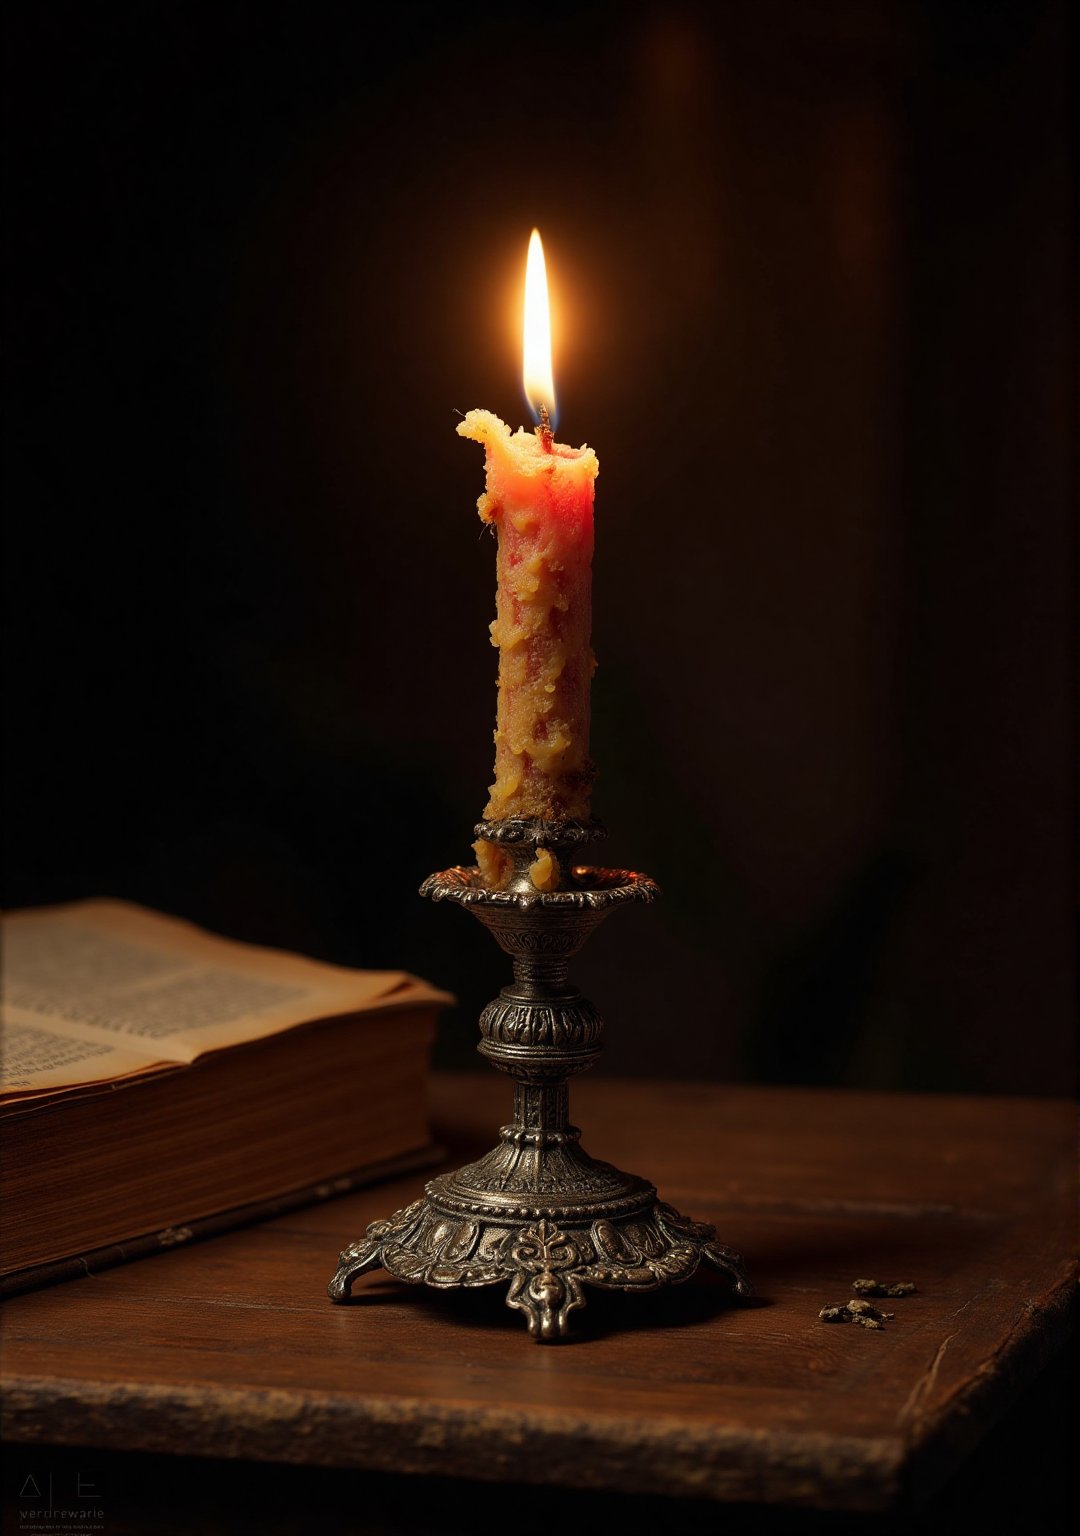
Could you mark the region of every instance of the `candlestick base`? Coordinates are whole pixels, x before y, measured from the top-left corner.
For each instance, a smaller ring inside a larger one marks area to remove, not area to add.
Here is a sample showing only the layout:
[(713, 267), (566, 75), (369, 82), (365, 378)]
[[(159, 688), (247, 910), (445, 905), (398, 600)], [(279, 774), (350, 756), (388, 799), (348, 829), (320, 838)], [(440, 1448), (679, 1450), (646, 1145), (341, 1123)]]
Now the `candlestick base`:
[[(505, 884), (496, 890), (485, 884), (479, 870), (457, 867), (429, 877), (420, 893), (464, 906), (482, 920), (514, 962), (514, 980), (481, 1014), (479, 1051), (515, 1080), (513, 1122), (501, 1129), (499, 1145), (478, 1162), (429, 1181), (423, 1198), (368, 1227), (364, 1237), (344, 1250), (328, 1292), (333, 1300), (344, 1301), (359, 1276), (379, 1266), (402, 1281), (443, 1289), (507, 1284), (506, 1305), (522, 1312), (536, 1341), (553, 1342), (567, 1336), (569, 1314), (585, 1305), (584, 1287), (637, 1292), (688, 1280), (704, 1260), (724, 1273), (738, 1297), (752, 1294), (739, 1255), (717, 1241), (714, 1227), (687, 1219), (659, 1199), (651, 1183), (587, 1156), (568, 1117), (568, 1078), (592, 1065), (600, 1053), (603, 1023), (594, 1006), (566, 981), (568, 960), (610, 910), (631, 901), (652, 902), (659, 890), (648, 877), (635, 872), (572, 865), (577, 847), (604, 835), (600, 825), (515, 819), (478, 825), (477, 835), (504, 848), (509, 855)], [(541, 864), (545, 889), (538, 890), (531, 879), (540, 850), (551, 856)]]

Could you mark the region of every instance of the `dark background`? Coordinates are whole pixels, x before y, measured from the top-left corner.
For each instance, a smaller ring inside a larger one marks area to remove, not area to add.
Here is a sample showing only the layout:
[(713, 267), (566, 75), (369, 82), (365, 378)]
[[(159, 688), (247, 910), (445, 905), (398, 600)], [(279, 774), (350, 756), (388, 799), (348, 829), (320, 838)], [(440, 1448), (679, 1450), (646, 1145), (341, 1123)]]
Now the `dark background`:
[(301, 5), (33, 4), (7, 23), (8, 227), (7, 902), (20, 905), (112, 892), (173, 911), (230, 934), (358, 965), (409, 967), (455, 990), (463, 1006), (444, 1020), (439, 1059), (472, 1060), (476, 1011), (505, 979), (503, 959), (478, 924), (415, 895), (426, 872), (465, 858), (492, 768), (494, 551), (474, 515), (483, 461), (454, 435), (455, 412), (480, 404), (522, 421), (515, 308), (530, 227), (543, 230), (562, 334), (556, 362), (564, 438), (599, 451), (593, 743), (610, 858), (654, 873), (666, 897), (601, 929), (576, 969), (611, 1023), (606, 1071), (1045, 1093), (1070, 1090), (1072, 976), (1068, 727), (1067, 6), (1053, 3), (770, 3), (366, 8), (310, 2)]

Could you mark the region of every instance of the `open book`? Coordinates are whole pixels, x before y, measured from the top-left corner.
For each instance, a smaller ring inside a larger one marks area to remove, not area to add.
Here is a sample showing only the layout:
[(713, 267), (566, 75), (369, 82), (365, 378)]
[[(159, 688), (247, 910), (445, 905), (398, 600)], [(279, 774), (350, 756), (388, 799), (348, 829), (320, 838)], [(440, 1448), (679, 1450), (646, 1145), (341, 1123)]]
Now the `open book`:
[(402, 971), (355, 971), (216, 937), (191, 925), (120, 901), (98, 900), (14, 913), (4, 920), (3, 1034), (0, 1038), (0, 1134), (5, 1142), (0, 1185), (5, 1214), (0, 1273), (18, 1286), (25, 1271), (159, 1234), (206, 1218), (247, 1220), (259, 1202), (315, 1198), (314, 1185), (348, 1187), (383, 1170), (421, 1161), (429, 1145), (425, 1105), (426, 1069), (437, 1011), (452, 999)]

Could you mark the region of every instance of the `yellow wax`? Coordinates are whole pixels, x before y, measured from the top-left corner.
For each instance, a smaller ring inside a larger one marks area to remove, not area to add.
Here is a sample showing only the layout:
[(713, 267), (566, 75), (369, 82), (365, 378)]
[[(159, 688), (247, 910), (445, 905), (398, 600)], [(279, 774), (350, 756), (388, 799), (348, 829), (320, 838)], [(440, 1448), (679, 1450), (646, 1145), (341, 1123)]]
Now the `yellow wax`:
[[(590, 688), (595, 662), (590, 645), (594, 483), (599, 465), (592, 448), (546, 447), (536, 433), (511, 429), (490, 412), (473, 409), (456, 428), (459, 434), (485, 445), (487, 488), (478, 503), (480, 517), (498, 531), (497, 616), (491, 627), (492, 642), (499, 650), (495, 777), (483, 818), (492, 821), (514, 816), (561, 820), (587, 818), (595, 768), (588, 755)], [(489, 862), (493, 877), (502, 863), (492, 845), (482, 844), (481, 869)]]
[(534, 887), (541, 892), (557, 889), (559, 882), (559, 871), (557, 862), (549, 850), (541, 847), (537, 851), (536, 857), (529, 870), (529, 877)]

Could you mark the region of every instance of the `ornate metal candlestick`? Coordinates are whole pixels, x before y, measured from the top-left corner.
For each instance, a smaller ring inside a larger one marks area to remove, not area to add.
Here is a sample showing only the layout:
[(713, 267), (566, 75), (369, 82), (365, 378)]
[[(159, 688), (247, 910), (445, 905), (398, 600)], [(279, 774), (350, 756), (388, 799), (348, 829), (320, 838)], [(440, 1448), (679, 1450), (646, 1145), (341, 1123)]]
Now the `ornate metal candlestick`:
[[(344, 1301), (358, 1276), (380, 1266), (400, 1280), (443, 1288), (508, 1284), (507, 1305), (524, 1312), (531, 1336), (546, 1343), (566, 1336), (570, 1312), (585, 1305), (584, 1285), (633, 1293), (687, 1280), (704, 1259), (725, 1273), (739, 1296), (751, 1294), (740, 1257), (716, 1241), (714, 1227), (689, 1220), (659, 1200), (651, 1183), (587, 1156), (569, 1119), (567, 1079), (591, 1066), (600, 1054), (603, 1023), (593, 1004), (567, 982), (568, 961), (610, 911), (631, 901), (652, 902), (659, 890), (649, 877), (632, 871), (574, 866), (575, 850), (603, 836), (600, 826), (519, 819), (478, 824), (477, 835), (506, 849), (514, 868), (506, 889), (488, 889), (477, 869), (453, 868), (428, 877), (420, 894), (460, 904), (479, 918), (513, 960), (514, 981), (481, 1014), (479, 1051), (515, 1080), (513, 1122), (501, 1129), (499, 1145), (478, 1162), (432, 1179), (423, 1198), (368, 1227), (366, 1236), (343, 1251), (328, 1294)], [(556, 888), (539, 892), (529, 874), (539, 849), (547, 849), (559, 865)]]

